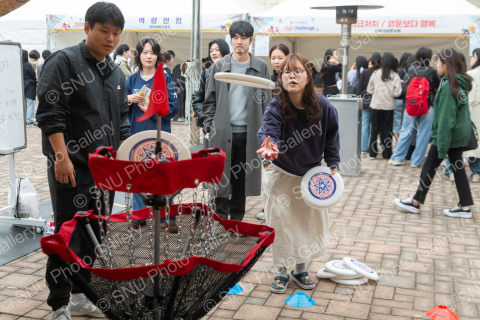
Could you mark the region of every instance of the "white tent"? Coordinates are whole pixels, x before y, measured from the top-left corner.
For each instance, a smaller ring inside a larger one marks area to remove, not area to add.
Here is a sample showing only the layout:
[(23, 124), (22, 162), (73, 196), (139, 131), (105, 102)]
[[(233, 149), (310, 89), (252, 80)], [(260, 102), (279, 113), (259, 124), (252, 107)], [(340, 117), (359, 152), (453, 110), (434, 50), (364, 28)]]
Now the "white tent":
[[(363, 55), (368, 58), (374, 52), (391, 52), (398, 56), (405, 51), (414, 53), (420, 46), (426, 46), (435, 51), (448, 47), (453, 47), (468, 56), (470, 46), (475, 47), (480, 46), (477, 39), (480, 38), (480, 9), (465, 0), (434, 0), (429, 1), (409, 0), (369, 0), (369, 2), (385, 6), (383, 9), (369, 10), (359, 10), (357, 24), (352, 27), (352, 47), (350, 53), (352, 64), (356, 56)], [(284, 43), (292, 49), (304, 54), (313, 61), (322, 59), (326, 49), (331, 48), (340, 49), (340, 25), (335, 23), (335, 10), (318, 10), (309, 8), (330, 1), (316, 0), (288, 0), (271, 9), (252, 16), (256, 34), (267, 35), (271, 36), (270, 44)]]
[[(0, 41), (10, 40), (22, 43), (22, 47), (27, 50), (35, 49), (40, 52), (47, 48), (48, 31), (47, 26), (47, 15), (57, 15), (69, 17), (84, 17), (86, 11), (96, 0), (71, 1), (67, 0), (30, 0), (28, 3), (6, 15), (0, 19)], [(123, 13), (127, 21), (147, 15), (152, 16), (154, 12), (160, 17), (177, 15), (191, 18), (193, 5), (192, 0), (137, 0), (133, 2), (128, 0), (110, 0), (118, 6)], [(261, 7), (252, 0), (223, 0), (219, 2), (215, 0), (202, 0), (202, 19), (212, 21), (217, 17), (221, 18), (227, 15), (235, 15), (261, 11)], [(184, 61), (190, 57), (190, 25), (188, 29), (161, 36), (162, 51), (172, 49), (180, 60)], [(77, 44), (86, 37), (82, 29), (78, 32), (57, 30), (50, 35), (50, 49), (60, 49)], [(152, 37), (160, 33), (157, 29), (140, 32), (133, 30), (126, 30), (122, 35), (121, 43), (126, 43), (133, 48), (139, 40), (146, 36)], [(224, 38), (226, 32), (213, 32), (209, 29), (209, 32), (203, 32), (203, 56), (206, 56), (206, 43), (216, 38)]]

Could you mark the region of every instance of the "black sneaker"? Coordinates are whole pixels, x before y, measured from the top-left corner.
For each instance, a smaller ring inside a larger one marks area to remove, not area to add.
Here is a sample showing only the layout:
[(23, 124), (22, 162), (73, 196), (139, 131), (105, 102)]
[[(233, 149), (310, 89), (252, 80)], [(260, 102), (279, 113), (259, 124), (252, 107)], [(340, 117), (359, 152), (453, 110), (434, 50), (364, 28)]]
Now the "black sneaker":
[(412, 213), (419, 213), (420, 209), (420, 205), (414, 205), (413, 202), (413, 197), (411, 197), (404, 200), (401, 200), (397, 198), (394, 199), (394, 202), (396, 206), (406, 210)]
[(444, 210), (444, 214), (447, 216), (451, 217), (466, 218), (472, 218), (472, 213), (470, 209), (462, 209), (458, 204), (455, 208), (451, 209), (447, 210), (449, 209)]

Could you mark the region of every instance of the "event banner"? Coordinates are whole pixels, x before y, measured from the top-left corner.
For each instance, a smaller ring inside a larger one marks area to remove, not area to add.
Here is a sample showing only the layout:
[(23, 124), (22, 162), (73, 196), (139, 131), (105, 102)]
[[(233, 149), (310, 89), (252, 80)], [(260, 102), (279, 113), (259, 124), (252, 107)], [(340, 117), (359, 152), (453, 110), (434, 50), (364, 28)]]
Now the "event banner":
[[(359, 15), (359, 17), (356, 24), (352, 25), (352, 34), (374, 34), (397, 35), (431, 35), (438, 34), (467, 35), (480, 33), (479, 28), (480, 17), (467, 15), (445, 16), (391, 16), (392, 17)], [(263, 17), (259, 16), (252, 18), (255, 29), (255, 33), (259, 35), (284, 35), (307, 34), (315, 35), (340, 34), (340, 25), (336, 24), (335, 16), (285, 17)]]
[[(125, 16), (125, 24), (124, 31), (187, 31), (191, 30), (192, 24), (192, 17), (183, 15), (170, 16), (156, 15), (146, 15), (144, 16)], [(83, 30), (85, 22), (84, 17), (79, 15), (75, 16), (68, 15), (48, 14), (48, 25), (51, 32), (68, 31)], [(202, 15), (202, 31), (228, 31), (231, 24), (236, 21), (244, 19), (244, 14), (220, 14), (216, 15)]]

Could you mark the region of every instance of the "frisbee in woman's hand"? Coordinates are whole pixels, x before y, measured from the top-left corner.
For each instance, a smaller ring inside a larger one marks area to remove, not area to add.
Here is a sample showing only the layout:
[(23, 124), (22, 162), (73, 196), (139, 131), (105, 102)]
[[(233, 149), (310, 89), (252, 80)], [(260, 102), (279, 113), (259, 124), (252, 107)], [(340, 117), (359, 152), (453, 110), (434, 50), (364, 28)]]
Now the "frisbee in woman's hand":
[(301, 184), (301, 188), (303, 199), (307, 204), (315, 209), (325, 209), (332, 206), (337, 202), (338, 202), (343, 194), (344, 188), (344, 183), (342, 178), (338, 172), (331, 176), (331, 168), (324, 166), (318, 166), (309, 170), (302, 179)]
[[(120, 160), (142, 162), (148, 162), (155, 158), (156, 158), (155, 150), (157, 135), (157, 130), (148, 130), (146, 131), (140, 132), (131, 136), (122, 143), (117, 152), (116, 159)], [(170, 133), (162, 131), (161, 133), (162, 149), (162, 158), (172, 158), (178, 161), (192, 159), (191, 154), (186, 144), (181, 139)]]
[(233, 84), (241, 85), (251, 87), (266, 89), (275, 89), (275, 83), (268, 79), (247, 75), (228, 72), (217, 72), (214, 76), (215, 80)]

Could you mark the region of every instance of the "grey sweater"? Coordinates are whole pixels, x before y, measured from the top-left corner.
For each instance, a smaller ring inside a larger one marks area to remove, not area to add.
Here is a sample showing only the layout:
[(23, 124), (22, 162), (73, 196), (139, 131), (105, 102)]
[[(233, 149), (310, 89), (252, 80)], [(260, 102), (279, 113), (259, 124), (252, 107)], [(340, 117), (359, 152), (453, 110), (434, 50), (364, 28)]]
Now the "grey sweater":
[[(232, 127), (232, 132), (236, 133), (240, 133), (247, 132), (247, 100), (245, 88), (244, 86), (235, 84), (230, 84), (228, 97), (229, 101), (230, 113), (230, 123)], [(246, 75), (246, 69), (250, 67), (250, 60), (247, 62), (242, 64), (236, 62), (232, 57), (231, 62), (231, 73)]]

